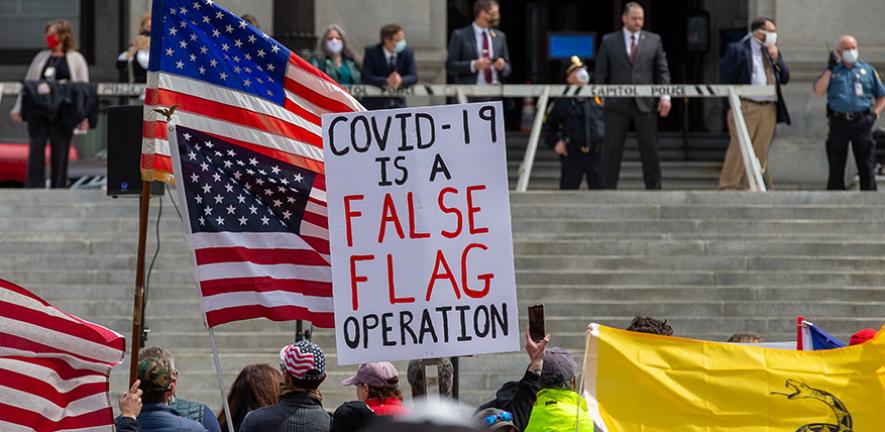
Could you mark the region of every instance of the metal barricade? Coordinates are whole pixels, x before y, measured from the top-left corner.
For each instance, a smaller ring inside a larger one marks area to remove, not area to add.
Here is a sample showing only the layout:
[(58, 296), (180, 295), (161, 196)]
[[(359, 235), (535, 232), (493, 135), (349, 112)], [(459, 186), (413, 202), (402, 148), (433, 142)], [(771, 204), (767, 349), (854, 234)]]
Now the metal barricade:
[[(735, 121), (745, 171), (752, 191), (766, 191), (759, 160), (755, 156), (740, 106), (740, 98), (771, 96), (775, 94), (774, 86), (684, 84), (680, 85), (587, 85), (581, 86), (559, 85), (506, 84), (494, 86), (438, 84), (418, 84), (404, 89), (390, 90), (368, 85), (345, 86), (356, 98), (393, 97), (447, 97), (455, 98), (460, 103), (466, 103), (471, 97), (482, 98), (538, 98), (535, 117), (523, 161), (520, 165), (516, 191), (523, 192), (527, 190), (540, 138), (540, 132), (547, 106), (550, 98), (592, 97), (613, 98), (655, 97), (668, 96), (675, 98), (728, 98)], [(102, 97), (136, 97), (142, 94), (145, 86), (141, 84), (115, 83), (98, 83), (98, 94)], [(19, 82), (0, 82), (0, 95), (16, 95), (22, 90)]]

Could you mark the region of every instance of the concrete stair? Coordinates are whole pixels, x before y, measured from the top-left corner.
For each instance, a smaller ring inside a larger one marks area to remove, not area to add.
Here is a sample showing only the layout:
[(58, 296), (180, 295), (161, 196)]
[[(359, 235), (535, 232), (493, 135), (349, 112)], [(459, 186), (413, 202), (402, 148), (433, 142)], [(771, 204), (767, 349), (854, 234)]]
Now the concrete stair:
[[(593, 321), (623, 328), (636, 313), (668, 318), (680, 336), (721, 340), (738, 331), (754, 331), (773, 341), (794, 339), (796, 315), (802, 314), (843, 339), (861, 327), (879, 327), (885, 320), (885, 203), (878, 194), (807, 192), (775, 192), (764, 194), (705, 192), (533, 192), (511, 195), (515, 255), (520, 308), (544, 302), (554, 343), (572, 350), (580, 357), (586, 324)], [(130, 336), (136, 243), (137, 200), (108, 198), (97, 191), (42, 191), (0, 190), (0, 277), (22, 285), (65, 310)], [(198, 295), (192, 280), (191, 262), (176, 213), (168, 197), (152, 199), (147, 263), (157, 247), (157, 217), (161, 199), (164, 210), (159, 222), (160, 251), (149, 280), (147, 324), (151, 331), (147, 344), (170, 347), (181, 371), (180, 396), (220, 406), (207, 333), (202, 325)], [(292, 339), (295, 324), (253, 320), (218, 327), (216, 334), (227, 385), (245, 364), (260, 362), (277, 364), (276, 351)], [(523, 352), (461, 359), (462, 398), (474, 404), (489, 398), (503, 381), (518, 378), (527, 361)], [(339, 384), (354, 368), (336, 366), (333, 332), (318, 329), (313, 338), (329, 352), (330, 380), (322, 387), (328, 409), (354, 397), (354, 391)], [(116, 394), (125, 387), (129, 361), (112, 372), (112, 389)]]

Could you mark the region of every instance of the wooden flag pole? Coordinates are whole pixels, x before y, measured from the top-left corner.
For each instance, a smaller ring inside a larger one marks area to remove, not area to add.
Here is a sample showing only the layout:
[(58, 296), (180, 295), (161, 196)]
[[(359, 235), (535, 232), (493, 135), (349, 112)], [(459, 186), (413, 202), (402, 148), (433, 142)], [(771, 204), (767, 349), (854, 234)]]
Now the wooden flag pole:
[(130, 341), (130, 366), (129, 387), (133, 384), (137, 378), (138, 370), (138, 356), (142, 333), (144, 302), (145, 262), (147, 230), (150, 199), (150, 182), (143, 181), (140, 199), (138, 235), (135, 290), (132, 329), (132, 333)]

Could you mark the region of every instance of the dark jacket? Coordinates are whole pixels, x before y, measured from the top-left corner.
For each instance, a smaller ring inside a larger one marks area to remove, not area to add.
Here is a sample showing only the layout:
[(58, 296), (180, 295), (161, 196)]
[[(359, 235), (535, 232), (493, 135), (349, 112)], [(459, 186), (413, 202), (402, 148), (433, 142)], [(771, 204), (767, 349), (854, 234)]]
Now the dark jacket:
[(602, 106), (595, 98), (562, 98), (555, 100), (546, 113), (545, 120), (541, 132), (543, 142), (552, 149), (560, 139), (566, 142), (568, 154), (573, 154), (594, 152), (600, 148), (600, 143), (605, 135), (605, 130)]
[[(726, 84), (742, 85), (751, 84), (753, 66), (751, 40), (748, 38), (743, 41), (730, 44), (720, 62), (720, 84)], [(788, 84), (790, 77), (790, 69), (784, 61), (783, 53), (779, 52), (778, 60), (774, 62), (772, 70), (774, 74), (777, 98), (777, 123), (791, 124), (791, 119), (783, 97), (781, 86)], [(763, 49), (763, 55), (768, 56), (767, 51)]]
[[(395, 70), (390, 67), (382, 43), (369, 46), (365, 50), (363, 61), (362, 77), (363, 83), (385, 88), (387, 77)], [(402, 78), (401, 89), (417, 84), (417, 67), (413, 50), (408, 47), (396, 55), (396, 70)], [(363, 102), (364, 107), (370, 110), (396, 108), (405, 107), (405, 98), (366, 98)]]
[(177, 397), (168, 405), (181, 416), (196, 421), (206, 428), (208, 432), (222, 432), (217, 419), (214, 413), (207, 405), (200, 402), (188, 401)]
[(137, 419), (142, 428), (142, 432), (153, 432), (151, 431), (164, 432), (172, 431), (179, 432), (206, 432), (205, 428), (195, 421), (179, 416), (178, 413), (166, 404), (154, 403), (148, 403), (143, 405), (142, 410)]
[[(446, 71), (453, 75), (454, 83), (459, 84), (476, 84), (479, 71), (471, 72), (470, 63), (480, 57), (481, 47), (477, 46), (474, 30), (472, 24), (454, 31), (451, 36), (446, 59)], [(506, 62), (505, 68), (498, 72), (499, 81), (504, 82), (504, 78), (511, 74), (511, 65), (505, 32), (495, 29), (490, 29), (489, 34), (491, 38), (493, 52), (491, 56), (492, 61), (502, 57)]]
[(116, 432), (141, 432), (141, 427), (138, 422), (138, 421), (129, 417), (118, 416), (114, 421), (114, 425)]
[[(595, 83), (600, 85), (613, 84), (624, 84), (647, 85), (655, 84), (670, 85), (670, 75), (666, 55), (659, 35), (645, 31), (640, 31), (636, 64), (632, 64), (626, 46), (623, 30), (618, 31), (605, 35), (600, 45), (595, 67)], [(611, 98), (606, 101), (606, 109), (610, 109), (620, 112), (628, 112), (634, 99), (640, 112), (647, 113), (652, 112), (656, 106), (656, 100), (652, 98)]]
[(331, 423), (331, 414), (325, 411), (320, 400), (316, 397), (301, 393), (290, 393), (281, 397), (280, 402), (274, 405), (258, 409), (247, 414), (240, 426), (239, 432), (329, 432)]
[(477, 412), (487, 408), (496, 408), (510, 412), (513, 416), (513, 422), (519, 431), (524, 430), (529, 421), (536, 400), (537, 394), (540, 389), (540, 375), (526, 371), (523, 378), (518, 382), (506, 382), (496, 393), (496, 398), (481, 405), (477, 408)]
[[(24, 80), (22, 91), (22, 116), (25, 121), (32, 117), (42, 117), (58, 123), (67, 128), (73, 129), (85, 118), (89, 119), (90, 127), (94, 128), (97, 123), (98, 113), (98, 104), (97, 85), (93, 83), (77, 82), (59, 82), (51, 80), (41, 81)], [(42, 95), (39, 90), (42, 85), (48, 86), (49, 92)]]

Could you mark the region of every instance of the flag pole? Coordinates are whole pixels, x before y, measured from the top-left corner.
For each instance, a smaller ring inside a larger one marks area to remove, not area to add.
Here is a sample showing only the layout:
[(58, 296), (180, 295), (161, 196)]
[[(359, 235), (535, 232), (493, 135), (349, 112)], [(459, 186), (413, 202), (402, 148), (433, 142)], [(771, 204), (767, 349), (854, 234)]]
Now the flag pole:
[(224, 381), (221, 368), (220, 358), (217, 349), (215, 336), (213, 327), (209, 327), (208, 329), (210, 337), (210, 343), (213, 355), (213, 359), (220, 393), (223, 403), (223, 407), (227, 424), (228, 432), (234, 432), (230, 408), (228, 402), (224, 388)]
[(133, 319), (132, 324), (132, 332), (130, 342), (130, 366), (129, 387), (137, 380), (138, 364), (138, 357), (143, 329), (144, 295), (146, 242), (147, 236), (147, 230), (150, 199), (150, 182), (146, 181), (142, 181), (142, 188), (140, 198), (139, 219), (135, 285)]
[[(210, 340), (210, 346), (212, 351), (214, 367), (216, 372), (217, 381), (227, 424), (227, 428), (228, 432), (234, 432), (230, 409), (226, 395), (224, 381), (221, 367), (221, 363), (217, 348), (215, 335), (213, 328), (208, 323), (204, 310), (202, 314), (204, 323), (208, 329)], [(173, 161), (173, 169), (177, 177), (181, 177), (181, 163), (179, 157), (179, 151), (177, 139), (176, 126), (171, 117), (175, 107), (175, 105), (163, 114), (167, 116), (168, 137), (170, 145), (170, 151)], [(187, 205), (183, 205), (183, 218), (182, 222), (186, 227), (190, 218)], [(183, 186), (182, 188), (175, 188), (179, 195), (181, 202), (186, 203), (186, 197)], [(198, 292), (200, 292), (200, 286), (196, 285)], [(194, 265), (196, 269), (196, 261)]]

